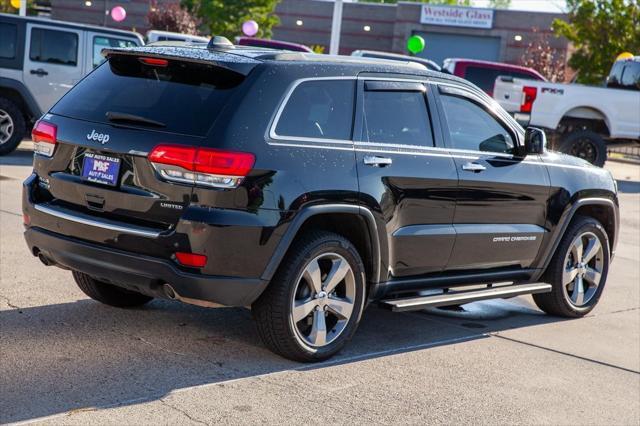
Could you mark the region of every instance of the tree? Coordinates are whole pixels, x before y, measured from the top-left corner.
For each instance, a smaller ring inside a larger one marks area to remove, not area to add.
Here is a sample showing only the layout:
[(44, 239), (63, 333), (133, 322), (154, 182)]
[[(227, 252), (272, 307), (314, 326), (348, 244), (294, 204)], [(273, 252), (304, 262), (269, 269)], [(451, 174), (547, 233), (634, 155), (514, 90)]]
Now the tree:
[[(12, 7), (11, 0), (0, 0), (0, 13), (18, 14), (20, 9)], [(27, 0), (27, 16), (35, 13), (33, 8), (34, 4), (33, 0)]]
[(279, 0), (182, 0), (182, 5), (189, 11), (202, 19), (203, 24), (207, 26), (212, 35), (219, 35), (226, 36), (231, 38), (237, 35), (241, 35), (241, 27), (243, 23), (248, 20), (253, 20), (257, 22), (259, 26), (257, 37), (266, 38), (270, 38), (272, 34), (272, 28), (279, 23), (279, 19), (274, 13), (275, 7)]
[(187, 10), (183, 8), (177, 3), (163, 4), (160, 8), (156, 2), (153, 2), (147, 16), (151, 29), (196, 35), (198, 33), (199, 21)]
[(569, 60), (569, 65), (578, 72), (577, 82), (588, 84), (599, 84), (603, 82), (618, 54), (626, 51), (638, 54), (640, 50), (640, 0), (566, 0), (569, 14), (568, 22), (556, 18), (553, 24), (553, 29), (557, 35), (566, 37), (572, 43), (576, 50)]
[(491, 8), (496, 9), (509, 9), (511, 5), (511, 0), (489, 0), (489, 4), (487, 5)]
[(553, 82), (565, 82), (565, 56), (563, 52), (550, 46), (549, 34), (541, 34), (537, 28), (533, 28), (534, 35), (531, 42), (527, 46), (521, 60), (521, 65), (534, 69)]

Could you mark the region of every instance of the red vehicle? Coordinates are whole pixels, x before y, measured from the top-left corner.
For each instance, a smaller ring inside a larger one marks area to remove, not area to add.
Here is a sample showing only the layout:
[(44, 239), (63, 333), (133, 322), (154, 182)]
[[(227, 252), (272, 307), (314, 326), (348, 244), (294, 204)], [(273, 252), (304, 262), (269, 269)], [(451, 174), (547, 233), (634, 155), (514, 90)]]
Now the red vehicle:
[(277, 40), (263, 39), (251, 37), (236, 37), (236, 44), (238, 45), (260, 47), (293, 51), (313, 53), (312, 49), (304, 45), (295, 43)]
[(499, 76), (510, 76), (516, 78), (544, 81), (548, 81), (545, 77), (533, 69), (522, 66), (504, 63), (469, 59), (450, 58), (444, 60), (442, 68), (450, 73), (468, 80), (473, 83), (491, 96), (493, 96), (493, 90), (496, 78)]

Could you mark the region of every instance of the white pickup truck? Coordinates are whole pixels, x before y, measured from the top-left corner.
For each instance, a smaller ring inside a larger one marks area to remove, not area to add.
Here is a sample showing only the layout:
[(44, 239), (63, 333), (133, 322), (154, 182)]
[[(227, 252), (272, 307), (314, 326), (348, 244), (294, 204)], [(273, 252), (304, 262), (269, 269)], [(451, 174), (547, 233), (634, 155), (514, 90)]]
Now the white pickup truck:
[(617, 61), (614, 65), (608, 78), (606, 87), (598, 87), (575, 84), (561, 84), (502, 76), (496, 79), (493, 95), (497, 102), (523, 125), (544, 128), (549, 135), (552, 146), (559, 150), (585, 159), (594, 164), (601, 166), (605, 163), (607, 153), (606, 142), (640, 143), (640, 56), (632, 59)]

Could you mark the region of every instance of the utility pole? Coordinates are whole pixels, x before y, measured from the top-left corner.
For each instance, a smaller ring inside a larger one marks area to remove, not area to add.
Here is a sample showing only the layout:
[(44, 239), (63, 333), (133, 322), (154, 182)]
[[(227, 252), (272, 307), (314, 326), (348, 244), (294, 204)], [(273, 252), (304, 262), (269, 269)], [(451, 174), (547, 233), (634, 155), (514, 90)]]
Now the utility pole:
[(27, 0), (21, 0), (20, 3), (19, 12), (19, 16), (26, 16), (26, 12)]
[(339, 54), (340, 37), (342, 20), (343, 4), (343, 0), (335, 0), (334, 5), (331, 33), (330, 46), (329, 53), (333, 55)]

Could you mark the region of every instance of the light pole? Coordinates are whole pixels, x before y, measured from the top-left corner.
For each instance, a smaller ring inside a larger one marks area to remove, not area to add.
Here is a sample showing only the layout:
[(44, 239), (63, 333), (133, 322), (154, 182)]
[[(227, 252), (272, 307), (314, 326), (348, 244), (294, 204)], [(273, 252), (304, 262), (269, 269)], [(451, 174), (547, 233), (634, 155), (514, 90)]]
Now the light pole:
[(343, 0), (335, 0), (334, 5), (332, 24), (331, 33), (330, 46), (329, 53), (333, 55), (339, 54), (340, 37), (342, 20), (343, 4)]
[(27, 0), (21, 0), (20, 3), (19, 12), (19, 16), (26, 16), (26, 12)]

